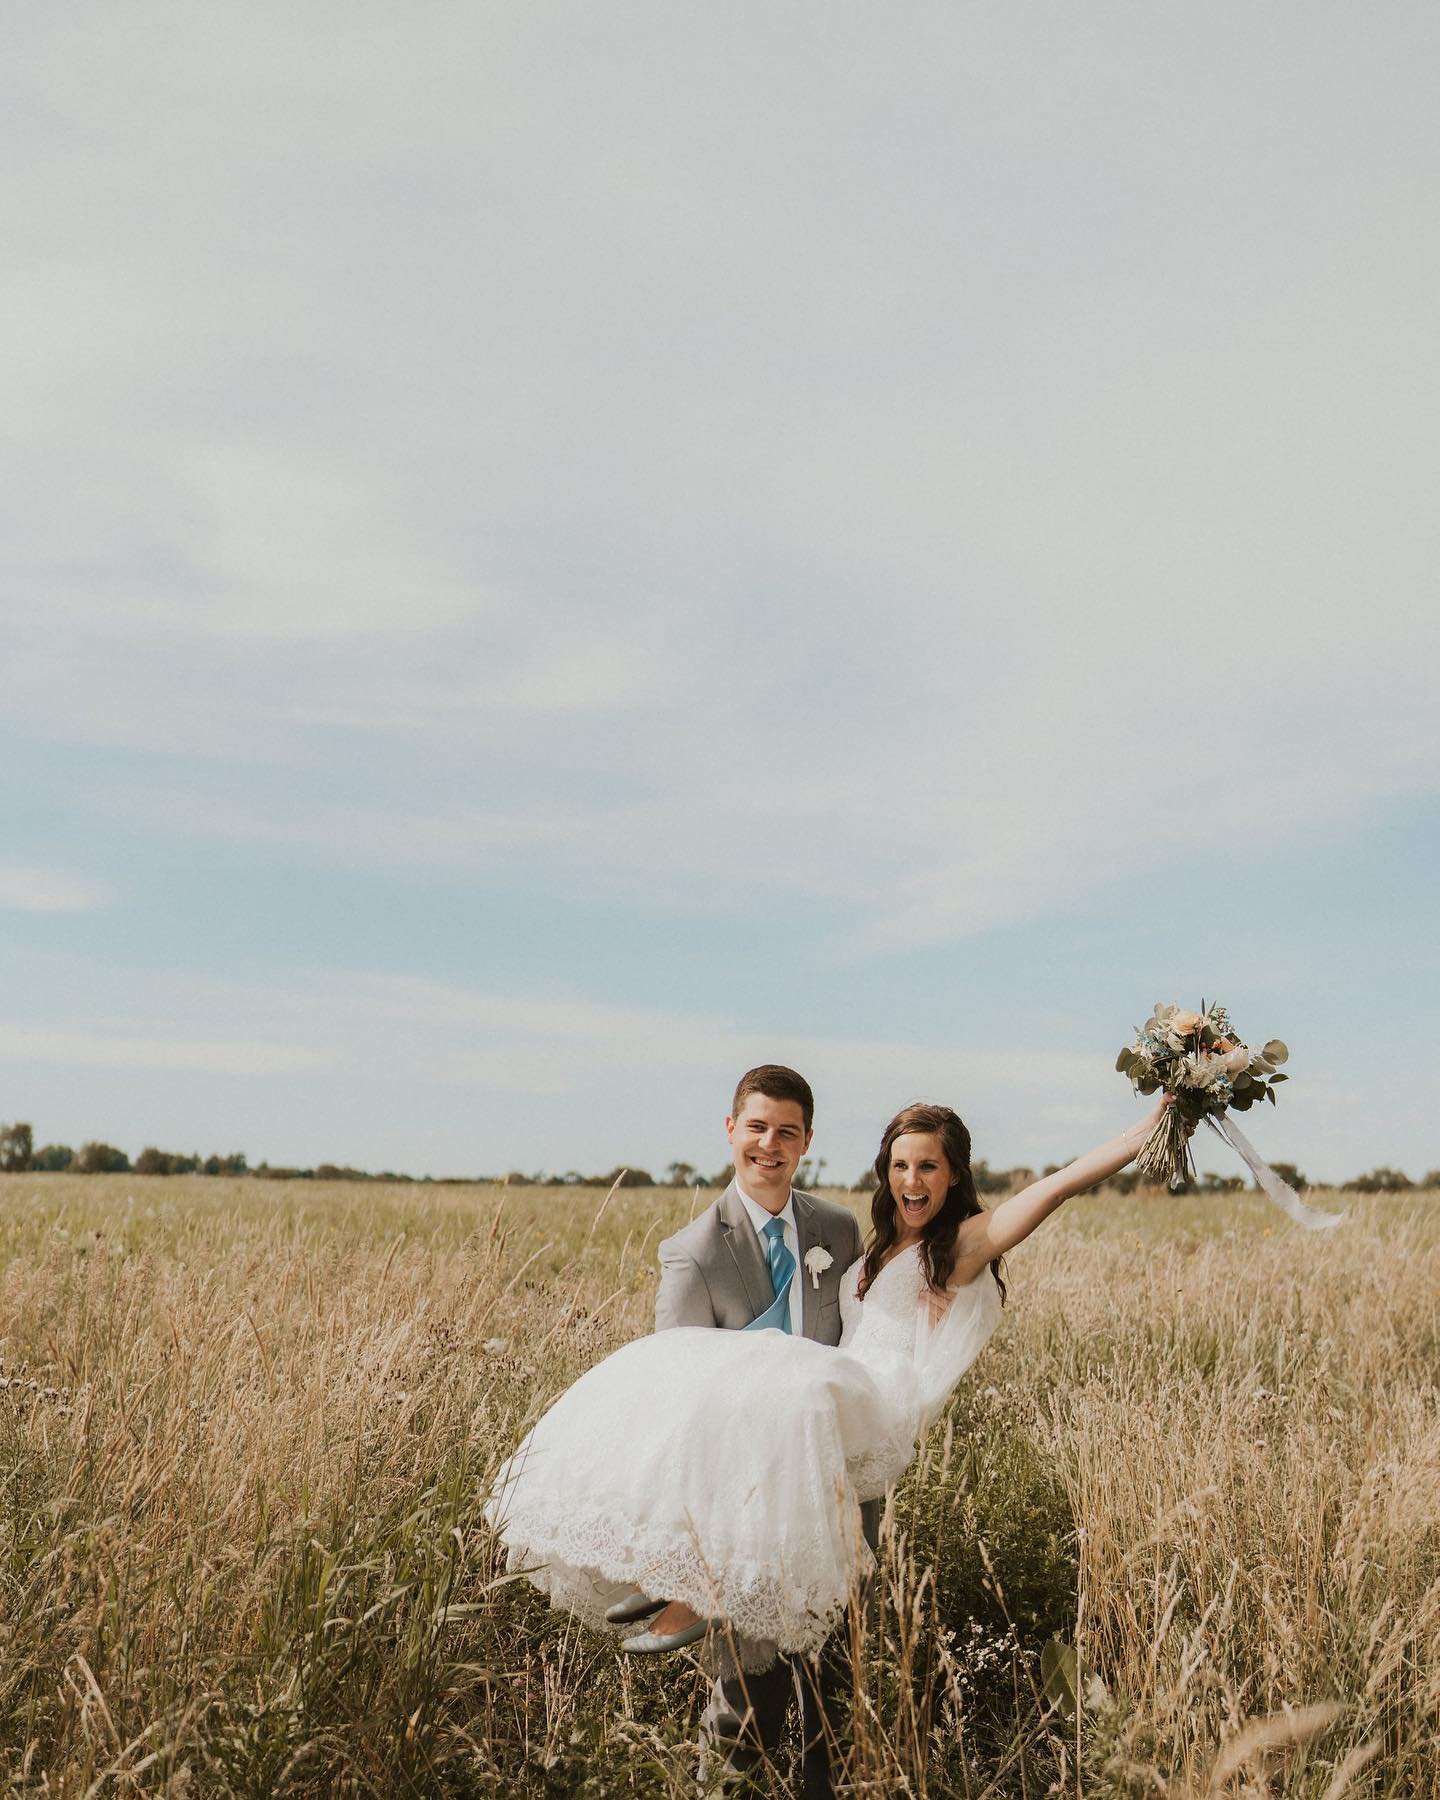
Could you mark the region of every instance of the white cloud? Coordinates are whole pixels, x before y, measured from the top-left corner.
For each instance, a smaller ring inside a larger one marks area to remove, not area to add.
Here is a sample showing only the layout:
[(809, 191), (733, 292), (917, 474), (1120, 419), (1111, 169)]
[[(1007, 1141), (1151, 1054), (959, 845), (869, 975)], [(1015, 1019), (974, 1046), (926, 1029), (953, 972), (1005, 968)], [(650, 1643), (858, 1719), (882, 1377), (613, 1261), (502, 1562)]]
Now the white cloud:
[[(486, 27), (485, 56), (431, 56), (452, 26), (400, 37), (365, 10), (344, 14), (345, 81), (321, 73), (313, 23), (269, 15), (251, 32), (184, 21), (143, 74), (144, 127), (125, 84), (83, 61), (49, 102), (57, 165), (12, 196), (33, 252), (11, 290), (26, 449), (12, 526), (25, 601), (12, 601), (16, 725), (39, 738), (165, 754), (184, 771), (109, 770), (90, 803), (155, 830), (473, 869), (497, 853), (519, 878), (633, 892), (638, 844), (683, 872), (754, 831), (781, 888), (855, 892), (853, 943), (891, 949), (1036, 915), (1174, 847), (1249, 856), (1274, 830), (1330, 832), (1385, 798), (1433, 790), (1434, 523), (1426, 489), (1438, 366), (1416, 305), (1440, 259), (1397, 195), (1420, 189), (1397, 134), (1420, 90), (1390, 89), (1385, 133), (1360, 143), (1342, 128), (1358, 47), (1333, 20), (1286, 96), (1307, 155), (1299, 161), (1245, 47), (1270, 27), (1247, 20), (1178, 62), (1166, 29), (1051, 33), (923, 16), (904, 34), (856, 25), (815, 61), (805, 32), (753, 18), (752, 57), (699, 21), (647, 15), (659, 62), (649, 70), (596, 41), (585, 79), (554, 64), (539, 22)], [(282, 809), (228, 773), (267, 765), (293, 770)], [(1197, 778), (1166, 753), (1187, 708), (1198, 713)], [(893, 116), (921, 56), (936, 112)], [(76, 42), (62, 23), (38, 34), (39, 62), (69, 63)], [(1198, 158), (1186, 119), (1234, 111)], [(686, 907), (715, 885), (679, 878), (663, 891)], [(259, 160), (246, 124), (262, 100), (271, 125)], [(895, 128), (860, 147), (852, 131), (867, 116)], [(751, 103), (743, 142), (729, 131), (731, 100)], [(88, 183), (103, 148), (112, 186)]]
[(245, 1042), (189, 1037), (177, 1034), (135, 1035), (109, 1029), (57, 1030), (0, 1024), (0, 1059), (28, 1063), (47, 1063), (115, 1071), (191, 1072), (235, 1076), (275, 1075), (315, 1072), (330, 1067), (331, 1059), (324, 1054), (280, 1043)]
[(84, 913), (104, 909), (113, 903), (113, 892), (107, 884), (73, 876), (61, 871), (26, 866), (0, 866), (0, 909), (42, 914)]

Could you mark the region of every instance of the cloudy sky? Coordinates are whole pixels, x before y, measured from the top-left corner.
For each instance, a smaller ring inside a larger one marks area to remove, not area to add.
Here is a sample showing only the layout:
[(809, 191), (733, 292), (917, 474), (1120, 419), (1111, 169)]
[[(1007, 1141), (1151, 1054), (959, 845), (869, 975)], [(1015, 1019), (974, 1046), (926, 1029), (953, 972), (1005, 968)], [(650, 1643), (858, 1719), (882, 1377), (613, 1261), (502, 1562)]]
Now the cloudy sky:
[(32, 1119), (38, 1136), (444, 1173), (722, 1162), (725, 1100), (747, 1063), (794, 1060), (818, 1088), (817, 1154), (850, 1179), (896, 1106), (921, 1095), (957, 1104), (992, 1164), (1057, 1160), (1137, 1115), (1112, 1058), (1155, 1000), (1225, 999), (1246, 1036), (1290, 1040), (1292, 1086), (1253, 1135), (1321, 1179), (1384, 1163), (1437, 1167), (1437, 521), (1440, 18), (1429, 5), (1005, 6), (260, 4), (229, 10), (106, 0), (12, 20), (2, 96), (0, 494), (0, 1119)]

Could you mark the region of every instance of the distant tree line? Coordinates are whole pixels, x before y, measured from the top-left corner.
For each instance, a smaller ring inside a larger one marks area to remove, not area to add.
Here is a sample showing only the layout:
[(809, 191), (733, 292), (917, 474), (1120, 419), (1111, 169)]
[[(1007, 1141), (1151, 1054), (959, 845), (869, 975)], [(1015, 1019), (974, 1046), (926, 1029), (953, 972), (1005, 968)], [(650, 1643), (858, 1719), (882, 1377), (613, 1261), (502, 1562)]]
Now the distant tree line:
[[(0, 1172), (131, 1173), (142, 1176), (195, 1175), (287, 1180), (425, 1182), (433, 1180), (387, 1170), (376, 1173), (328, 1162), (309, 1168), (249, 1164), (243, 1153), (201, 1155), (170, 1152), (149, 1145), (132, 1161), (124, 1151), (101, 1141), (88, 1141), (77, 1150), (61, 1143), (35, 1147), (31, 1124), (0, 1125)], [(587, 1174), (573, 1169), (560, 1173), (511, 1171), (502, 1176), (480, 1175), (448, 1179), (519, 1186), (608, 1188), (654, 1186), (724, 1188), (733, 1176), (730, 1165), (707, 1175), (685, 1160), (667, 1164), (661, 1180), (644, 1168), (621, 1165), (602, 1173)], [(1402, 1171), (1384, 1166), (1336, 1185), (1362, 1194), (1440, 1189), (1440, 1169), (1433, 1169), (1416, 1182)], [(1036, 1178), (1032, 1168), (991, 1169), (983, 1159), (971, 1164), (977, 1191), (983, 1195), (1009, 1194)], [(1239, 1192), (1248, 1185), (1244, 1176), (1204, 1174), (1187, 1191), (1205, 1193)], [(797, 1170), (796, 1186), (804, 1191), (824, 1186), (824, 1158), (802, 1160)], [(1271, 1166), (1299, 1192), (1311, 1184), (1294, 1163), (1278, 1161)], [(1105, 1184), (1124, 1193), (1150, 1184), (1128, 1168)], [(873, 1189), (875, 1172), (867, 1167), (851, 1185), (851, 1192)], [(1048, 1176), (1065, 1165), (1049, 1164), (1040, 1173)]]
[(165, 1152), (153, 1146), (145, 1148), (133, 1162), (125, 1151), (100, 1141), (88, 1141), (77, 1150), (65, 1144), (49, 1144), (34, 1148), (32, 1126), (24, 1122), (0, 1127), (0, 1172), (70, 1172), (79, 1174), (132, 1173), (143, 1175), (168, 1175), (195, 1174), (232, 1176), (250, 1174), (244, 1154), (199, 1156)]

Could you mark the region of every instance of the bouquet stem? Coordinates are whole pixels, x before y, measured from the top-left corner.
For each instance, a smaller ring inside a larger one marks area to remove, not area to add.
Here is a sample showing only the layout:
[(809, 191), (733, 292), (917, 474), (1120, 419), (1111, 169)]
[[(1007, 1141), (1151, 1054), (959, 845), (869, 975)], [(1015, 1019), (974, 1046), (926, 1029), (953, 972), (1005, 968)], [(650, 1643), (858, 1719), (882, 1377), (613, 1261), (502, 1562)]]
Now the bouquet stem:
[(1185, 1126), (1178, 1106), (1169, 1106), (1142, 1146), (1135, 1160), (1134, 1167), (1138, 1173), (1160, 1179), (1173, 1191), (1179, 1191), (1195, 1179), (1195, 1171)]

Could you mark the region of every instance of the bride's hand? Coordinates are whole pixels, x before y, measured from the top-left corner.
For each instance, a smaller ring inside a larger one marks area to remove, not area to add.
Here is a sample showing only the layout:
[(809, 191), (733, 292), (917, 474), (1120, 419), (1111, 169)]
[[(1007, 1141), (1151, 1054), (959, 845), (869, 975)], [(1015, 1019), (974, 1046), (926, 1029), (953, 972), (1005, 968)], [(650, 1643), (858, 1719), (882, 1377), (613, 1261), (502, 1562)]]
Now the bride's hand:
[[(1177, 1106), (1175, 1095), (1163, 1093), (1145, 1123), (1148, 1129), (1152, 1129), (1160, 1123), (1168, 1110)], [(1187, 1139), (1192, 1136), (1196, 1128), (1196, 1123), (1181, 1114), (1181, 1123), (1184, 1134)]]

